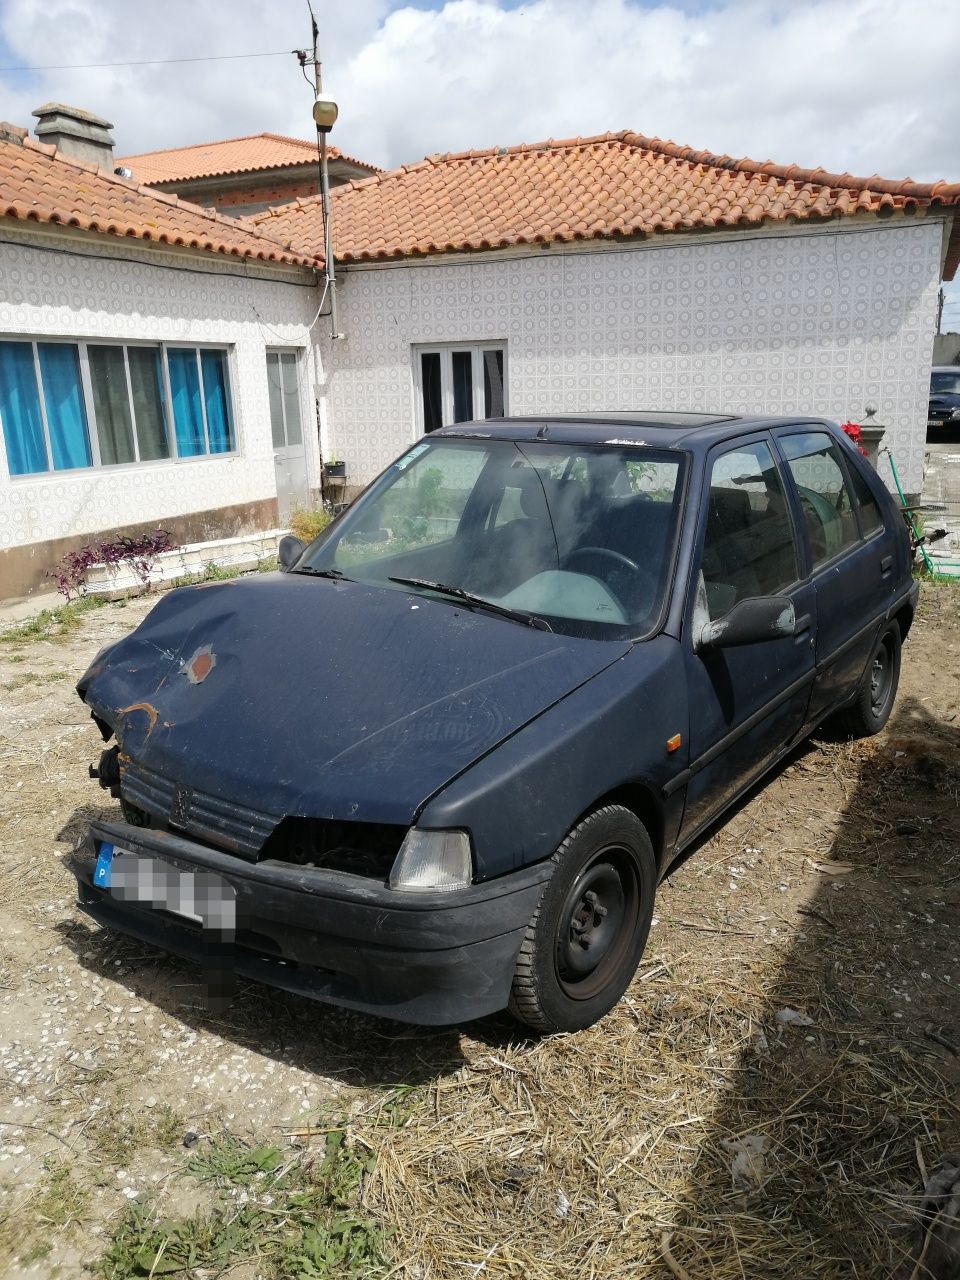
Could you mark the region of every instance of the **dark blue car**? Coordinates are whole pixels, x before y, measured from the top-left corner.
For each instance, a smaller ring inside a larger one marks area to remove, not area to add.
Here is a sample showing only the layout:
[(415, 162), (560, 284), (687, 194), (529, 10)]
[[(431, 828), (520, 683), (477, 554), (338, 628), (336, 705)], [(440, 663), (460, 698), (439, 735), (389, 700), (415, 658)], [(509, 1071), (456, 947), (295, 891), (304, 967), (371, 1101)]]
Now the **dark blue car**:
[(905, 525), (883, 484), (833, 423), (673, 413), (465, 422), (416, 442), (310, 547), (284, 540), (284, 572), (172, 591), (132, 634), (100, 653), (77, 687), (107, 739), (99, 781), (120, 798), (125, 822), (96, 822), (75, 864), (81, 908), (99, 922), (205, 963), (211, 973), (239, 973), (328, 1002), (421, 1023), (450, 1023), (507, 1007), (537, 1030), (579, 1029), (599, 1019), (624, 993), (645, 947), (658, 881), (736, 799), (828, 716), (859, 736), (880, 730), (890, 714), (917, 595)]
[(928, 427), (960, 428), (960, 366), (953, 366), (936, 366), (932, 369), (928, 409)]

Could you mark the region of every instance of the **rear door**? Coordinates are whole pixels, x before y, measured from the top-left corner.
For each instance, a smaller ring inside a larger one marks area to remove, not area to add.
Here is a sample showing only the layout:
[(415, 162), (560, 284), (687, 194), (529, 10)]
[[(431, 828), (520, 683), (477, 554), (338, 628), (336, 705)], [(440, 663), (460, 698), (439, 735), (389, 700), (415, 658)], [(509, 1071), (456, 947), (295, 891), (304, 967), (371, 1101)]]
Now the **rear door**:
[[(765, 434), (717, 447), (709, 456), (700, 509), (698, 545), (684, 625), (683, 645), (690, 706), (690, 759), (681, 842), (685, 842), (716, 815), (796, 738), (804, 725), (814, 671), (816, 616), (814, 590), (803, 582), (795, 522), (769, 438)], [(798, 622), (795, 634), (752, 644), (697, 653), (693, 641), (698, 622), (720, 620), (742, 599), (783, 594), (792, 598)]]
[(811, 723), (819, 718), (844, 699), (862, 675), (875, 643), (881, 621), (893, 599), (896, 582), (897, 552), (893, 528), (886, 528), (866, 482), (835, 440), (824, 429), (812, 426), (805, 430), (779, 430), (774, 437), (786, 464), (792, 496), (802, 520), (807, 564), (816, 599), (817, 627), (816, 660), (817, 675), (807, 717)]

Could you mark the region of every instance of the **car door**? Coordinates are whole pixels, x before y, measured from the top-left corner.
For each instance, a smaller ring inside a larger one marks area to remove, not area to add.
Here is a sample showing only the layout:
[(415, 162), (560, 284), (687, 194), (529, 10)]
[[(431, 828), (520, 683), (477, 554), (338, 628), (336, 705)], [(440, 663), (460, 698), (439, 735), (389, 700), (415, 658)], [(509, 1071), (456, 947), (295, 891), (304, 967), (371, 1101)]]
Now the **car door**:
[(774, 439), (786, 463), (788, 482), (801, 517), (810, 577), (817, 598), (816, 677), (808, 712), (810, 723), (820, 719), (846, 697), (862, 674), (875, 644), (879, 626), (894, 595), (897, 561), (895, 535), (884, 523), (867, 485), (839, 445), (821, 426), (777, 432)]
[[(795, 521), (769, 437), (765, 434), (718, 446), (708, 457), (699, 514), (699, 534), (682, 637), (690, 710), (689, 763), (681, 842), (689, 840), (792, 743), (804, 725), (814, 670), (816, 619), (814, 591), (803, 581)], [(702, 621), (718, 621), (743, 599), (784, 594), (792, 600), (797, 620), (795, 634), (734, 647), (697, 652), (696, 634)]]

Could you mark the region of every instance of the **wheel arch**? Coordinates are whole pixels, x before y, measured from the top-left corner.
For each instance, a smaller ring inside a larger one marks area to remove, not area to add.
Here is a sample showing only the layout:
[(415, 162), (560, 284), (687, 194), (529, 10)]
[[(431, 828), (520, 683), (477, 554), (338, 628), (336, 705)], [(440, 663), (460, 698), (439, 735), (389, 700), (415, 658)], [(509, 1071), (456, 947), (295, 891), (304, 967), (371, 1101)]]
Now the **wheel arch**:
[(663, 862), (665, 824), (662, 807), (651, 787), (641, 782), (632, 782), (619, 785), (596, 799), (575, 821), (573, 827), (591, 813), (607, 805), (619, 805), (631, 811), (644, 826), (650, 839), (658, 866)]
[(891, 620), (897, 623), (900, 633), (901, 642), (905, 641), (913, 623), (915, 612), (911, 603), (907, 601), (898, 608), (891, 616)]

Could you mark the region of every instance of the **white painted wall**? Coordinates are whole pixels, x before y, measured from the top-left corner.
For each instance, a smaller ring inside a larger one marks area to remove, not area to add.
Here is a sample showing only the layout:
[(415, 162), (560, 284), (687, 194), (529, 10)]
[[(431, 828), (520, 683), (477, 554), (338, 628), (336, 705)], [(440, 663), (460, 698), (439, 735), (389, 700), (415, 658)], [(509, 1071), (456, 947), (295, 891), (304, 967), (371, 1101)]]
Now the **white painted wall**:
[(265, 358), (266, 347), (301, 347), (301, 397), (310, 485), (318, 485), (318, 458), (314, 403), (320, 375), (319, 354), (308, 328), (319, 306), (319, 293), (309, 272), (262, 269), (236, 258), (220, 259), (208, 254), (162, 252), (102, 237), (34, 234), (27, 241), (6, 225), (0, 231), (0, 337), (43, 336), (228, 344), (238, 452), (234, 457), (209, 457), (10, 477), (0, 441), (0, 549), (260, 500), (276, 495)]
[(639, 246), (578, 246), (520, 253), (493, 253), (351, 269), (340, 273), (342, 342), (321, 338), (328, 375), (326, 449), (345, 459), (351, 483), (367, 482), (416, 436), (411, 344), (506, 339), (509, 411), (522, 414), (601, 409), (679, 409), (860, 418), (867, 403), (876, 404), (907, 492), (921, 489), (927, 402), (941, 257), (942, 222), (872, 222), (798, 230), (675, 238)]

